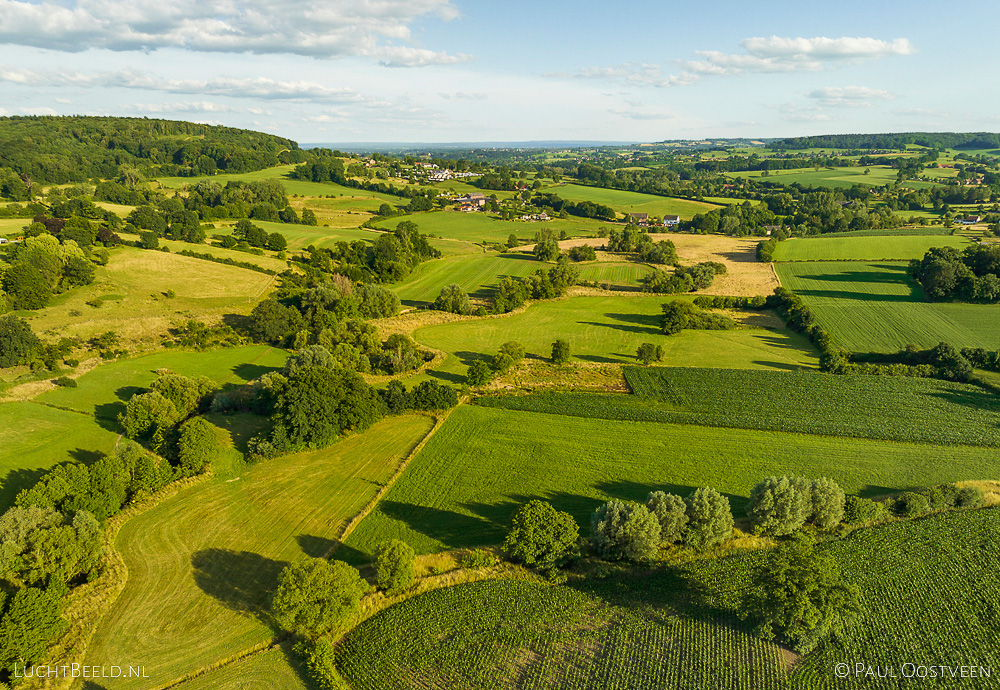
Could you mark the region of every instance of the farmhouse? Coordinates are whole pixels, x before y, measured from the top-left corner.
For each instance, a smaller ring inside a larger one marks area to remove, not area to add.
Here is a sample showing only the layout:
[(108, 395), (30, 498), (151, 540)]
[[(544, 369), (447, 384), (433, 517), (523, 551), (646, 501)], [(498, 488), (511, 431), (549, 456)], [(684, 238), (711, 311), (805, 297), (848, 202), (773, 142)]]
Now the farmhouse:
[(668, 226), (674, 226), (679, 225), (680, 221), (680, 217), (677, 215), (665, 215), (663, 218), (663, 225)]
[(630, 222), (638, 224), (646, 224), (649, 218), (648, 213), (633, 213), (629, 215)]
[(480, 192), (473, 193), (469, 193), (463, 196), (455, 198), (452, 200), (460, 206), (468, 204), (474, 205), (480, 207), (485, 205), (486, 199), (484, 194)]
[(981, 217), (977, 215), (972, 216), (968, 216), (957, 220), (958, 224), (969, 225), (974, 224), (980, 222)]

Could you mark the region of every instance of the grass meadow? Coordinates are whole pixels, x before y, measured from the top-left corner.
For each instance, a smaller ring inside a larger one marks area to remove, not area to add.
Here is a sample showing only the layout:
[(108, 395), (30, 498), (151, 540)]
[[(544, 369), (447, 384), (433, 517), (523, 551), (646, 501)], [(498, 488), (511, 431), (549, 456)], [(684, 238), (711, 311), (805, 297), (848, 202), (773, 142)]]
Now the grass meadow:
[(994, 477), (1000, 469), (1000, 451), (985, 448), (898, 442), (650, 422), (633, 422), (466, 406), (455, 410), (377, 507), (346, 540), (353, 561), (363, 561), (383, 539), (402, 538), (421, 553), (501, 543), (516, 508), (531, 499), (543, 499), (568, 512), (586, 529), (591, 511), (607, 499), (644, 500), (650, 490), (663, 490), (686, 495), (698, 486), (711, 486), (729, 496), (736, 514), (742, 514), (751, 488), (765, 475), (798, 474), (809, 477), (832, 476), (848, 493), (882, 494), (909, 487), (952, 481)]
[[(277, 633), (267, 614), (270, 596), (282, 567), (303, 556), (321, 556), (328, 551), (338, 530), (368, 502), (393, 473), (398, 464), (429, 431), (434, 420), (425, 416), (408, 415), (383, 420), (364, 433), (347, 437), (330, 448), (287, 456), (253, 466), (230, 480), (218, 479), (194, 485), (126, 523), (115, 542), (129, 569), (128, 584), (99, 627), (84, 663), (107, 666), (124, 659), (146, 667), (147, 674), (163, 685), (272, 638)], [(123, 680), (104, 682), (108, 690), (148, 687)]]
[(258, 653), (221, 668), (213, 670), (175, 686), (179, 690), (215, 690), (219, 689), (244, 690), (316, 690), (316, 686), (310, 677), (302, 659), (294, 651), (290, 642), (283, 645)]
[[(91, 285), (75, 288), (53, 299), (49, 306), (37, 311), (18, 313), (29, 322), (33, 330), (46, 338), (77, 337), (85, 340), (108, 331), (116, 332), (127, 349), (158, 340), (173, 326), (188, 319), (216, 322), (227, 314), (246, 314), (275, 284), (274, 277), (258, 272), (164, 252), (122, 247), (112, 250), (109, 264), (97, 268), (95, 281)], [(175, 298), (166, 297), (169, 290), (174, 290)], [(99, 307), (87, 303), (99, 300)]]
[(1000, 305), (927, 302), (919, 285), (908, 276), (906, 262), (791, 262), (774, 265), (782, 285), (800, 295), (814, 313), (817, 319), (832, 335), (837, 345), (858, 352), (874, 351), (887, 352), (898, 351), (910, 343), (927, 349), (945, 340), (957, 347), (981, 347), (995, 350), (1000, 339)]
[(450, 354), (433, 374), (459, 383), (473, 359), (492, 357), (504, 342), (516, 340), (525, 345), (528, 358), (549, 359), (553, 340), (568, 339), (574, 361), (594, 363), (634, 363), (637, 347), (645, 341), (660, 345), (665, 349), (665, 365), (690, 366), (797, 369), (816, 367), (815, 351), (805, 338), (786, 329), (772, 330), (753, 328), (725, 331), (682, 331), (679, 335), (665, 336), (660, 331), (659, 322), (662, 304), (670, 300), (667, 296), (616, 297), (612, 296), (579, 296), (560, 300), (536, 302), (520, 313), (504, 317), (461, 321), (417, 329), (412, 335), (418, 342)]
[(704, 213), (720, 207), (715, 204), (705, 203), (691, 200), (626, 191), (572, 184), (554, 186), (550, 191), (567, 200), (577, 202), (588, 201), (609, 206), (623, 214), (646, 212), (651, 215), (679, 215), (683, 220), (688, 220), (698, 213)]
[(421, 233), (432, 234), (442, 238), (461, 240), (474, 243), (491, 242), (506, 242), (510, 234), (514, 233), (523, 244), (532, 242), (536, 232), (549, 228), (558, 236), (564, 229), (569, 236), (595, 236), (601, 227), (608, 227), (608, 222), (580, 218), (558, 219), (542, 222), (504, 221), (495, 216), (480, 212), (470, 213), (450, 211), (437, 211), (393, 218), (378, 222), (378, 227), (393, 229), (402, 221), (407, 220), (415, 223)]
[(857, 261), (876, 261), (920, 259), (932, 247), (954, 247), (960, 251), (973, 243), (968, 238), (961, 236), (933, 235), (914, 235), (843, 237), (839, 234), (835, 236), (815, 237), (790, 239), (778, 243), (773, 258), (775, 262), (794, 261), (848, 260)]
[[(870, 173), (865, 175), (865, 167), (823, 168), (817, 171), (813, 168), (805, 168), (782, 170), (771, 170), (764, 179), (785, 184), (797, 183), (805, 186), (828, 187), (832, 188), (849, 187), (859, 184), (880, 186), (895, 182), (897, 171), (887, 166), (869, 166)], [(763, 170), (725, 173), (728, 177), (739, 178), (761, 178)]]

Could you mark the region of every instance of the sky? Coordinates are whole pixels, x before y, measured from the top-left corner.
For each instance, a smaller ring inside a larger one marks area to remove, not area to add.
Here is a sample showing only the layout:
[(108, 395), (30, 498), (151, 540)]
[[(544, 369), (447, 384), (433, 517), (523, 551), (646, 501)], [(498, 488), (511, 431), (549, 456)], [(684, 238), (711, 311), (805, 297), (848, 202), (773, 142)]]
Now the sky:
[(1000, 21), (1000, 2), (972, 0), (954, 8), (922, 0), (824, 3), (739, 0), (602, 2), (554, 0), (254, 0), (0, 0), (0, 115), (83, 114), (168, 118), (261, 130), (306, 143), (396, 142), (657, 141), (674, 139), (783, 137), (825, 133), (1000, 130), (1000, 94), (992, 80), (1000, 60), (982, 29)]

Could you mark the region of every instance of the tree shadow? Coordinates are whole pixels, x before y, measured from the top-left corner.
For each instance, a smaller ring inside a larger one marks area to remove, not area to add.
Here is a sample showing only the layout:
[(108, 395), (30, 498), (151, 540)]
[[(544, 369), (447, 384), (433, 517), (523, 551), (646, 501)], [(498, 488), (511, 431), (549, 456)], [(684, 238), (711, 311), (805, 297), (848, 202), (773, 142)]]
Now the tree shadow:
[(94, 414), (96, 423), (102, 428), (109, 431), (120, 433), (122, 429), (117, 420), (119, 415), (125, 412), (126, 408), (125, 404), (120, 402), (104, 403), (96, 405)]
[(903, 489), (897, 488), (893, 488), (874, 485), (867, 485), (857, 492), (857, 495), (862, 498), (866, 498), (870, 499), (900, 492)]
[(77, 448), (69, 451), (70, 457), (79, 462), (89, 465), (104, 457), (105, 453), (89, 449)]
[[(580, 354), (576, 355), (572, 355), (578, 360), (599, 363), (620, 363), (620, 359), (616, 359), (615, 357), (610, 357), (601, 355)], [(617, 357), (626, 357), (626, 355), (617, 355)]]
[(270, 599), (276, 589), (280, 573), (289, 563), (272, 560), (255, 553), (225, 549), (211, 548), (196, 552), (192, 556), (193, 577), (198, 587), (228, 608), (243, 615), (255, 617), (271, 628), (276, 629), (270, 613)]
[(379, 510), (388, 517), (405, 523), (412, 529), (423, 534), (452, 548), (463, 548), (502, 541), (504, 534), (488, 521), (448, 510), (384, 500), (379, 505)]
[(760, 360), (754, 360), (753, 364), (761, 366), (765, 366), (774, 369), (789, 371), (801, 371), (807, 368), (802, 366), (788, 363)]
[(248, 382), (268, 373), (281, 370), (279, 368), (249, 363), (242, 363), (233, 367), (232, 371), (236, 376), (240, 377), (243, 381)]
[(124, 386), (119, 388), (115, 392), (115, 396), (121, 401), (127, 403), (134, 395), (147, 392), (147, 388), (136, 386)]
[(336, 540), (312, 535), (306, 535), (304, 534), (295, 536), (296, 541), (303, 552), (307, 555), (314, 558), (323, 558), (337, 542)]
[(105, 686), (97, 684), (92, 681), (84, 681), (83, 685), (81, 686), (81, 690), (108, 690)]
[(440, 371), (441, 370), (426, 370), (426, 374), (431, 377), (434, 378), (451, 383), (460, 385), (466, 382), (466, 377), (457, 373)]
[(40, 468), (20, 468), (9, 471), (0, 482), (0, 512), (13, 505), (17, 496), (21, 491), (32, 487), (47, 471), (55, 467), (46, 469)]
[(247, 326), (249, 322), (249, 317), (245, 315), (235, 314), (224, 314), (221, 319), (223, 324), (232, 328), (235, 330), (243, 332), (247, 330)]

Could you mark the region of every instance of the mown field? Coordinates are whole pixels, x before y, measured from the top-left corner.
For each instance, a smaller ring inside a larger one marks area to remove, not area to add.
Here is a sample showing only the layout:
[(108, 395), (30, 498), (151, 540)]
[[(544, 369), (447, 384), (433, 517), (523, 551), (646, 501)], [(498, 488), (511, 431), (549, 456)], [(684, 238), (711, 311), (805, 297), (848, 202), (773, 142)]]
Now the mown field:
[(291, 644), (287, 643), (281, 647), (265, 651), (212, 671), (175, 686), (179, 690), (214, 690), (218, 689), (237, 690), (315, 690), (316, 686), (309, 676), (309, 673), (302, 660), (294, 651)]
[[(160, 247), (165, 247), (175, 254), (185, 250), (216, 257), (254, 264), (262, 268), (279, 272), (288, 268), (287, 261), (277, 259), (274, 253), (266, 252), (262, 255), (258, 255), (215, 246), (207, 243), (201, 244), (195, 244), (160, 237), (158, 241)], [(140, 235), (121, 232), (119, 236), (126, 241), (136, 241), (140, 239)], [(206, 227), (206, 232), (210, 236), (218, 231)], [(230, 234), (227, 230), (217, 234)]]
[(595, 236), (601, 227), (609, 227), (608, 222), (581, 218), (555, 219), (543, 222), (511, 221), (504, 221), (495, 216), (480, 212), (468, 213), (448, 210), (424, 213), (392, 218), (376, 223), (379, 228), (394, 229), (401, 221), (410, 221), (415, 223), (421, 233), (434, 235), (441, 238), (461, 240), (474, 243), (489, 242), (497, 242), (506, 243), (511, 233), (515, 234), (522, 243), (532, 242), (536, 232), (545, 229), (551, 229), (558, 238), (561, 231), (565, 231), (569, 236)]
[(587, 201), (609, 206), (622, 214), (637, 213), (647, 213), (651, 215), (678, 215), (684, 220), (688, 220), (698, 213), (703, 213), (719, 208), (719, 205), (671, 197), (664, 197), (648, 194), (572, 184), (556, 185), (548, 190), (567, 200), (578, 202)]
[(156, 377), (156, 370), (165, 368), (191, 376), (205, 375), (222, 385), (229, 383), (242, 383), (283, 365), (286, 355), (283, 351), (262, 345), (200, 353), (177, 351), (164, 351), (151, 355), (106, 363), (80, 377), (77, 388), (57, 388), (26, 401), (0, 403), (0, 444), (5, 450), (0, 456), (0, 510), (10, 506), (19, 491), (31, 485), (45, 469), (65, 461), (91, 462), (114, 448), (120, 430), (116, 421), (117, 414), (124, 410), (124, 402), (134, 393), (148, 386)]
[(634, 422), (466, 406), (456, 409), (374, 511), (347, 539), (344, 555), (362, 562), (383, 539), (400, 538), (422, 553), (500, 543), (518, 506), (537, 497), (551, 502), (556, 508), (570, 512), (581, 526), (589, 526), (589, 513), (607, 499), (644, 500), (649, 490), (663, 490), (686, 495), (698, 486), (711, 486), (729, 496), (735, 513), (741, 515), (751, 488), (764, 476), (792, 473), (810, 477), (831, 476), (850, 493), (882, 494), (909, 487), (952, 481), (995, 477), (1000, 469), (1000, 451), (988, 448), (911, 443), (650, 422)]
[(554, 392), (520, 396), (503, 395), (478, 398), (477, 404), (488, 407), (630, 421), (652, 421), (912, 442), (1000, 447), (1000, 399), (978, 387), (939, 380), (898, 377), (842, 376), (811, 372), (651, 367), (626, 367), (623, 374), (635, 395)]
[[(863, 167), (825, 168), (818, 170), (811, 168), (805, 168), (782, 170), (771, 170), (765, 179), (784, 184), (798, 183), (804, 186), (829, 187), (849, 187), (859, 184), (865, 184), (881, 186), (896, 181), (897, 171), (886, 166), (869, 166), (870, 173), (866, 175)], [(729, 177), (738, 178), (762, 178), (762, 171), (724, 173)]]
[(925, 301), (921, 288), (907, 274), (907, 264), (902, 262), (838, 262), (832, 263), (791, 262), (774, 265), (782, 285), (800, 295), (814, 313), (819, 323), (830, 332), (838, 346), (859, 352), (873, 351), (888, 352), (897, 351), (911, 343), (927, 349), (945, 340), (957, 347), (981, 347), (995, 350), (1000, 339), (1000, 305), (983, 305), (959, 303), (933, 303)]
[(19, 218), (0, 218), (0, 236), (13, 238), (22, 234), (23, 230), (31, 223), (31, 219)]
[[(357, 240), (374, 241), (378, 237), (379, 233), (357, 227), (367, 218), (363, 217), (356, 219), (353, 227), (337, 227), (311, 226), (254, 220), (252, 222), (265, 230), (270, 234), (277, 232), (286, 238), (289, 250), (299, 250), (311, 245), (318, 247), (331, 247), (340, 241), (351, 242)], [(219, 234), (231, 234), (231, 225), (225, 229), (220, 229)]]
[(665, 336), (660, 331), (661, 305), (671, 299), (666, 296), (617, 297), (611, 296), (581, 296), (567, 299), (536, 302), (520, 313), (505, 317), (457, 322), (418, 329), (412, 334), (418, 342), (450, 354), (437, 370), (443, 377), (459, 381), (473, 359), (492, 357), (505, 342), (515, 339), (525, 346), (529, 358), (550, 359), (552, 342), (559, 338), (568, 340), (574, 360), (595, 363), (634, 363), (637, 347), (645, 341), (661, 345), (665, 352), (665, 365), (692, 366), (797, 369), (816, 367), (815, 348), (805, 338), (789, 331), (753, 328), (725, 331), (682, 331), (679, 335)]
[[(405, 304), (414, 305), (429, 304), (437, 298), (442, 288), (451, 284), (458, 284), (474, 299), (487, 300), (491, 297), (497, 285), (504, 276), (524, 277), (539, 269), (548, 270), (553, 264), (539, 261), (533, 255), (517, 252), (498, 254), (491, 252), (476, 256), (464, 255), (423, 262), (401, 283), (392, 286), (393, 291), (397, 293)], [(641, 289), (639, 278), (651, 272), (652, 268), (646, 265), (621, 262), (598, 262), (577, 265), (580, 281), (596, 281), (620, 288), (632, 290)]]
[[(757, 551), (670, 568), (666, 566), (640, 578), (615, 578), (558, 586), (512, 581), (479, 582), (431, 592), (391, 607), (351, 631), (338, 651), (337, 667), (356, 690), (444, 687), (461, 688), (495, 687), (500, 688), (677, 688), (826, 690), (830, 688), (1000, 687), (996, 674), (981, 679), (902, 679), (902, 665), (990, 666), (1000, 647), (991, 613), (1000, 603), (996, 570), (1000, 565), (1000, 548), (992, 536), (1000, 526), (996, 508), (943, 514), (859, 530), (844, 539), (822, 544), (819, 548), (835, 558), (846, 580), (859, 587), (863, 613), (842, 637), (801, 658), (791, 672), (785, 670), (776, 647), (750, 635), (750, 625), (737, 619), (740, 604), (765, 553)], [(835, 677), (835, 664), (856, 662), (895, 668), (896, 678)], [(692, 605), (696, 592), (707, 605)]]
[(968, 238), (960, 236), (887, 236), (843, 237), (839, 236), (816, 237), (791, 239), (778, 243), (773, 256), (774, 261), (811, 261), (834, 260), (874, 261), (920, 259), (932, 247), (954, 247), (960, 251), (973, 243)]
[[(216, 322), (226, 314), (247, 314), (275, 283), (273, 276), (258, 272), (164, 252), (121, 247), (111, 251), (111, 258), (107, 266), (97, 267), (95, 283), (74, 289), (53, 299), (49, 306), (37, 311), (20, 313), (37, 333), (46, 338), (77, 337), (85, 340), (109, 331), (117, 332), (126, 348), (158, 339), (173, 326), (188, 319)], [(86, 303), (99, 299), (99, 307)], [(171, 289), (176, 297), (166, 297)]]
[[(125, 524), (115, 542), (131, 573), (125, 589), (100, 625), (88, 652), (86, 664), (111, 665), (124, 659), (143, 666), (159, 687), (271, 638), (276, 633), (266, 611), (279, 573), (286, 564), (305, 555), (322, 556), (331, 547), (338, 528), (366, 504), (433, 424), (430, 417), (411, 415), (383, 420), (366, 432), (346, 438), (328, 449), (301, 453), (261, 463), (228, 480), (219, 479), (195, 485)], [(105, 681), (107, 689), (148, 687), (139, 683)]]

